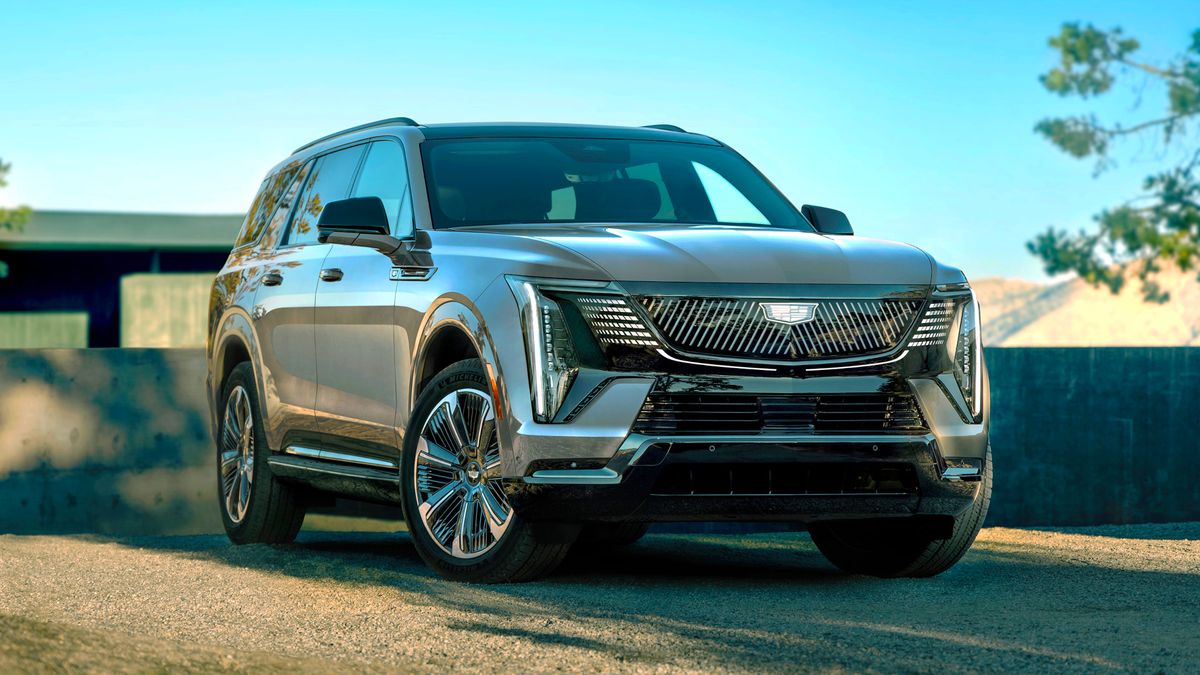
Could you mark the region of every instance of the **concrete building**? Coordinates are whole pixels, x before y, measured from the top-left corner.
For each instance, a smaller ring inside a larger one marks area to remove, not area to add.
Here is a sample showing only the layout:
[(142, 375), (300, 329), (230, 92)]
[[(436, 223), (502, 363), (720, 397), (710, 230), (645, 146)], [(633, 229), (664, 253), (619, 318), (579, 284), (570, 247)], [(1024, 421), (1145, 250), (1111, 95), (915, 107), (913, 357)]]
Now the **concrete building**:
[(0, 348), (77, 347), (201, 347), (210, 281), (223, 264), (243, 219), (243, 215), (196, 215), (51, 211), (35, 211), (26, 226), (18, 232), (0, 231)]

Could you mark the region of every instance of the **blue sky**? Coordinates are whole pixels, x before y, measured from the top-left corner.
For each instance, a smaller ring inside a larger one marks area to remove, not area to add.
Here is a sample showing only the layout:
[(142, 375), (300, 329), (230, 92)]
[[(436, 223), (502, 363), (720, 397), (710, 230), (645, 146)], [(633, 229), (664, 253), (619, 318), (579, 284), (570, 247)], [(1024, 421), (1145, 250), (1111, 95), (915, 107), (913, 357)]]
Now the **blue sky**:
[(68, 3), (0, 1), (4, 37), (0, 70), (0, 157), (14, 166), (1, 200), (40, 208), (211, 213), (244, 211), (265, 170), (307, 139), (357, 123), (402, 114), (423, 121), (529, 120), (638, 125), (666, 121), (720, 138), (753, 160), (795, 202), (832, 206), (846, 211), (860, 234), (914, 242), (973, 276), (1045, 277), (1022, 244), (1047, 226), (1087, 227), (1094, 212), (1135, 195), (1141, 179), (1171, 158), (1152, 143), (1123, 146), (1118, 169), (1093, 179), (1090, 164), (1067, 158), (1031, 132), (1036, 121), (1047, 115), (1096, 110), (1106, 119), (1133, 120), (1162, 112), (1162, 92), (1135, 76), (1110, 96), (1090, 105), (1049, 95), (1036, 80), (1055, 60), (1045, 41), (1066, 19), (1120, 26), (1143, 42), (1141, 57), (1159, 63), (1185, 48), (1200, 20), (1200, 3), (1192, 2), (621, 2), (441, 2)]

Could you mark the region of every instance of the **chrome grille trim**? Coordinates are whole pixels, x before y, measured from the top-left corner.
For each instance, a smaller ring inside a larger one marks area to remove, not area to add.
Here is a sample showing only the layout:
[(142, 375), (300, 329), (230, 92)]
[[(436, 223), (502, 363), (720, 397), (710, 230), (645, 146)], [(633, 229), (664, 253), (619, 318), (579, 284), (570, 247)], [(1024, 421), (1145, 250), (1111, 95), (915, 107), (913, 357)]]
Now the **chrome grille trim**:
[(643, 324), (641, 319), (628, 304), (625, 298), (620, 296), (579, 296), (575, 298), (575, 303), (597, 338), (603, 346), (614, 344), (631, 346), (658, 347), (659, 343)]
[(909, 341), (908, 346), (913, 347), (937, 346), (946, 344), (947, 337), (953, 318), (955, 300), (933, 300), (928, 304), (921, 320)]
[(660, 334), (674, 347), (685, 352), (737, 357), (794, 361), (798, 360), (867, 355), (885, 352), (897, 347), (913, 323), (922, 304), (920, 299), (862, 299), (806, 300), (817, 304), (813, 318), (806, 322), (791, 324), (779, 323), (768, 318), (760, 304), (769, 300), (713, 297), (642, 296), (637, 299)]

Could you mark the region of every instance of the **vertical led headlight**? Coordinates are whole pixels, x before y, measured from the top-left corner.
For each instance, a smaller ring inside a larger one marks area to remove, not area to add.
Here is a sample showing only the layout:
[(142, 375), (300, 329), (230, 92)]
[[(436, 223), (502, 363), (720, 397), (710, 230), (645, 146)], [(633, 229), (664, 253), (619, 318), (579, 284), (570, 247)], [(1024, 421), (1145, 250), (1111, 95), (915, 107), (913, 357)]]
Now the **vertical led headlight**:
[(948, 353), (952, 362), (954, 375), (973, 417), (977, 419), (981, 413), (982, 399), (982, 344), (978, 304), (973, 291), (959, 303), (955, 318), (950, 331), (950, 338), (947, 342)]
[(558, 411), (579, 368), (576, 352), (561, 309), (556, 301), (543, 294), (536, 280), (506, 277), (520, 308), (529, 366), (533, 412), (537, 422), (551, 422)]

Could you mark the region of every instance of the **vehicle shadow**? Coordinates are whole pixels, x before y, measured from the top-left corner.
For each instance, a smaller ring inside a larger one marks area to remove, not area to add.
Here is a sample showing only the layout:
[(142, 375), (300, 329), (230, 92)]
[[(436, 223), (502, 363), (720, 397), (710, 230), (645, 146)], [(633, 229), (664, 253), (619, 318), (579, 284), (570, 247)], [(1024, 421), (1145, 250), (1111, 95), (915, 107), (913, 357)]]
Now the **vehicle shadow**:
[(459, 618), (448, 619), (456, 629), (501, 635), (532, 645), (556, 645), (591, 650), (648, 667), (665, 664), (760, 670), (824, 669), (873, 670), (1070, 670), (1152, 669), (1169, 649), (1200, 657), (1191, 629), (1200, 618), (1200, 574), (1080, 563), (1042, 547), (983, 541), (955, 568), (936, 578), (887, 580), (844, 575), (824, 561), (805, 533), (733, 536), (655, 534), (626, 549), (576, 554), (552, 577), (535, 583), (486, 586), (455, 584), (438, 579), (422, 563), (407, 535), (307, 532), (292, 546), (233, 546), (219, 537), (154, 537), (117, 540), (122, 544), (171, 552), (176, 555), (381, 592), (413, 593), (422, 606), (431, 605)]

